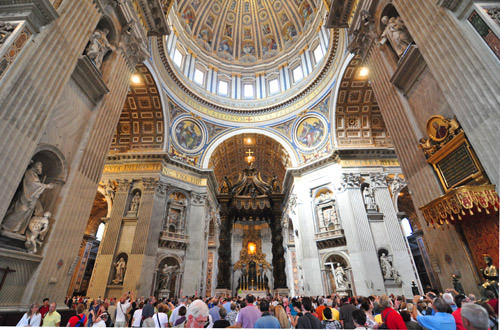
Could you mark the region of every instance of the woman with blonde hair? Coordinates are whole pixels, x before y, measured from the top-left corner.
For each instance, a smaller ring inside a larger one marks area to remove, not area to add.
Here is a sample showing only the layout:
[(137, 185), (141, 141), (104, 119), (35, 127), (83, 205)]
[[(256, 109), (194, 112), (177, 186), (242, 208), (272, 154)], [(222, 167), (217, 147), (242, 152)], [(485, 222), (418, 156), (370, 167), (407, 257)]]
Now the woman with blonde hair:
[(281, 329), (289, 329), (290, 327), (290, 323), (287, 315), (284, 309), (281, 305), (277, 305), (274, 309), (274, 315), (278, 320), (280, 324)]
[(21, 319), (17, 324), (16, 327), (40, 327), (41, 319), (41, 315), (39, 312), (39, 305), (37, 304), (32, 304), (29, 310), (25, 313)]

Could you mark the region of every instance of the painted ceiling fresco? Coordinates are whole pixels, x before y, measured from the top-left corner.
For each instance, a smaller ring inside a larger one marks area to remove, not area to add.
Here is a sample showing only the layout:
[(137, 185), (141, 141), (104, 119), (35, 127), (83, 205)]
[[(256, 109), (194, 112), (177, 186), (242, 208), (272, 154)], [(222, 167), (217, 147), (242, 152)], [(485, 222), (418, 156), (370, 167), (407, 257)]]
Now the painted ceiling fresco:
[(274, 58), (293, 47), (304, 33), (309, 29), (319, 11), (320, 0), (177, 0), (177, 14), (186, 31), (199, 46), (201, 50), (230, 64), (250, 64), (260, 61)]

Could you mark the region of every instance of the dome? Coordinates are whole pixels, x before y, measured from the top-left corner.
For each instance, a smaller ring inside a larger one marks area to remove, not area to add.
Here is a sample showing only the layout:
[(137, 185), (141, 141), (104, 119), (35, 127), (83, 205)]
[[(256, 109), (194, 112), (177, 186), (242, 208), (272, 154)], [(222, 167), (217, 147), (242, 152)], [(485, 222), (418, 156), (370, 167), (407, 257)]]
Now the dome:
[(179, 0), (174, 2), (167, 16), (167, 21), (173, 32), (167, 37), (152, 44), (154, 60), (164, 64), (164, 68), (159, 71), (169, 95), (176, 103), (205, 118), (209, 117), (218, 122), (251, 122), (270, 122), (303, 111), (306, 107), (319, 101), (331, 85), (337, 72), (341, 66), (340, 62), (345, 49), (345, 36), (337, 29), (325, 29), (324, 25), (328, 4), (323, 0)]
[(197, 46), (201, 53), (215, 58), (226, 64), (249, 66), (257, 63), (270, 62), (294, 49), (302, 40), (308, 36), (308, 32), (313, 32), (319, 23), (316, 19), (319, 15), (323, 4), (320, 0), (210, 0), (179, 0), (175, 10), (178, 19), (186, 34)]

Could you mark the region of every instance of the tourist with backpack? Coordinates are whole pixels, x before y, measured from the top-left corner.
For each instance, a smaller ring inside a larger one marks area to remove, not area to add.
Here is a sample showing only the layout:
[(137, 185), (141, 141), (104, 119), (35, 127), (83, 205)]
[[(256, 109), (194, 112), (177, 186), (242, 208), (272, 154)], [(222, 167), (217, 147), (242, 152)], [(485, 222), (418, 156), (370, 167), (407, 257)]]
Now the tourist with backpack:
[(86, 326), (87, 318), (84, 312), (85, 308), (84, 304), (80, 302), (77, 306), (76, 311), (77, 315), (71, 317), (68, 322), (67, 327), (82, 327)]

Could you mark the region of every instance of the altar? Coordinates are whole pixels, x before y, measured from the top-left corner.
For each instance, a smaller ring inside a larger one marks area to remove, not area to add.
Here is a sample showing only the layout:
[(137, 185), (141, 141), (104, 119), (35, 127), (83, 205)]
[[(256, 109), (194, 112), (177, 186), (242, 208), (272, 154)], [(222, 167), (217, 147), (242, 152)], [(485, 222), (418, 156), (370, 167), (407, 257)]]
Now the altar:
[(260, 298), (264, 298), (268, 296), (269, 292), (270, 291), (260, 290), (239, 290), (238, 292), (238, 296), (245, 298), (248, 294), (250, 294), (256, 297)]

